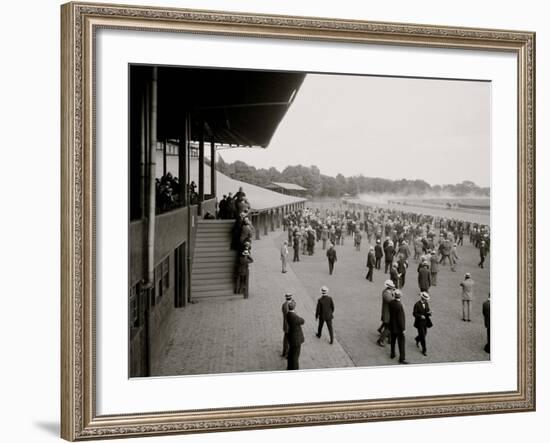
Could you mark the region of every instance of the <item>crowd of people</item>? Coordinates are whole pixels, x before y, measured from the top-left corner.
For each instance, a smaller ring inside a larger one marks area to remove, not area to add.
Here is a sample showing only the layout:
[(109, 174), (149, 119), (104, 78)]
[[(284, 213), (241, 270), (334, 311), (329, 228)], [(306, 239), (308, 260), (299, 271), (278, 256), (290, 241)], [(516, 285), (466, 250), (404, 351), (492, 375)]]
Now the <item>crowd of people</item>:
[(234, 294), (242, 294), (244, 298), (248, 298), (249, 280), (249, 264), (253, 262), (251, 252), (254, 229), (249, 218), (250, 205), (241, 186), (234, 197), (231, 193), (223, 196), (219, 203), (219, 207), (217, 215), (219, 219), (235, 219), (232, 229), (231, 248), (237, 252), (237, 258), (234, 269)]
[[(313, 255), (318, 242), (327, 258), (329, 275), (333, 274), (337, 260), (337, 246), (343, 245), (347, 237), (351, 237), (355, 250), (360, 251), (362, 239), (366, 239), (375, 246), (369, 246), (366, 263), (366, 280), (373, 283), (376, 270), (382, 272), (382, 260), (384, 264), (385, 281), (382, 296), (381, 321), (377, 343), (382, 347), (390, 343), (390, 358), (396, 358), (396, 344), (399, 351), (399, 362), (406, 365), (404, 332), (406, 328), (406, 318), (401, 300), (402, 291), (408, 281), (406, 277), (411, 261), (417, 263), (418, 300), (413, 308), (414, 326), (417, 331), (415, 342), (423, 355), (427, 355), (427, 334), (433, 323), (429, 304), (430, 288), (437, 285), (440, 266), (449, 265), (451, 272), (457, 272), (457, 264), (461, 259), (458, 253), (458, 246), (464, 245), (464, 237), (469, 238), (470, 244), (478, 249), (480, 259), (478, 266), (482, 269), (490, 247), (490, 231), (489, 226), (456, 219), (444, 218), (392, 209), (364, 206), (360, 210), (302, 209), (284, 216), (283, 224), (288, 236), (281, 247), (282, 272), (286, 274), (289, 249), (293, 248), (293, 262), (299, 262), (301, 255)], [(298, 369), (300, 349), (304, 341), (301, 326), (305, 321), (296, 312), (292, 294), (286, 294), (283, 306), (283, 354), (288, 360), (288, 369)], [(321, 337), (322, 325), (327, 324), (332, 345), (334, 338), (332, 323), (335, 302), (328, 296), (328, 288), (323, 285), (317, 307), (316, 317), (319, 321), (317, 337)], [(462, 320), (469, 323), (475, 283), (469, 273), (465, 273), (459, 288), (462, 294)], [(490, 352), (490, 305), (489, 298), (483, 304), (483, 315), (487, 335), (486, 352)]]

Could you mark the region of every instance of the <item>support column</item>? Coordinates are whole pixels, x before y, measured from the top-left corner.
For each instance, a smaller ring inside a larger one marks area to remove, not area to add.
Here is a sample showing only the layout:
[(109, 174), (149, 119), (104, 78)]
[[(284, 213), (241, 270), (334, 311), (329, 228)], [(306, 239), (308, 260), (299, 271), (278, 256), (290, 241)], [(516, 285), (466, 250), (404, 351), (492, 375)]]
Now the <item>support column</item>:
[(217, 195), (217, 180), (215, 164), (216, 162), (216, 153), (214, 141), (212, 140), (210, 145), (211, 151), (211, 172), (210, 170), (211, 178), (211, 185), (210, 187), (212, 198), (215, 198)]
[(263, 222), (264, 232), (264, 236), (267, 236), (268, 234), (268, 212), (266, 212), (263, 214), (264, 224)]
[(163, 176), (166, 176), (167, 172), (167, 142), (166, 138), (164, 138), (163, 143)]
[(281, 208), (277, 208), (276, 210), (275, 221), (275, 228), (278, 229), (280, 228), (281, 222)]
[(179, 138), (178, 151), (178, 169), (179, 191), (180, 201), (183, 206), (187, 206), (188, 202), (187, 195), (187, 184), (188, 180), (187, 171), (187, 162), (188, 140), (189, 136), (188, 131), (188, 116), (186, 115), (181, 129), (181, 133)]
[(275, 230), (275, 213), (273, 209), (271, 209), (269, 214), (270, 220), (270, 228), (271, 232), (274, 232)]
[(204, 122), (202, 119), (200, 123), (199, 136), (199, 185), (198, 183), (199, 191), (199, 215), (202, 215), (202, 203), (204, 200)]
[(253, 217), (253, 224), (255, 232), (255, 238), (256, 240), (260, 240), (260, 231), (259, 214), (255, 214)]

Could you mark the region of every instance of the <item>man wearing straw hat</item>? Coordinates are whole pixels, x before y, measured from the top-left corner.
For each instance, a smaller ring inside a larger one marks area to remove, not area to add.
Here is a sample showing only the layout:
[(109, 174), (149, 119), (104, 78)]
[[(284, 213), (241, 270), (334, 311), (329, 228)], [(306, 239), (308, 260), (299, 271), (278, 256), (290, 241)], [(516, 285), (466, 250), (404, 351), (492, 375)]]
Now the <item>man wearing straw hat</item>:
[(327, 286), (323, 286), (320, 290), (322, 296), (318, 299), (315, 316), (319, 322), (318, 327), (317, 338), (321, 338), (322, 330), (324, 323), (326, 323), (329, 332), (330, 340), (330, 344), (333, 344), (333, 339), (334, 341), (332, 322), (334, 310), (334, 303), (332, 299), (328, 294), (329, 290)]
[(377, 342), (378, 346), (385, 347), (385, 341), (389, 338), (390, 332), (390, 325), (389, 327), (390, 320), (389, 305), (393, 298), (395, 287), (394, 283), (390, 280), (386, 280), (384, 284), (385, 284), (385, 288), (382, 293), (381, 321), (382, 323), (378, 329), (379, 335)]
[(428, 302), (430, 299), (429, 293), (423, 291), (419, 293), (420, 299), (415, 304), (413, 310), (413, 315), (415, 319), (414, 326), (417, 330), (418, 334), (415, 338), (416, 345), (417, 347), (421, 346), (422, 353), (425, 357), (427, 353), (426, 341), (427, 329), (432, 326), (431, 315), (431, 311)]

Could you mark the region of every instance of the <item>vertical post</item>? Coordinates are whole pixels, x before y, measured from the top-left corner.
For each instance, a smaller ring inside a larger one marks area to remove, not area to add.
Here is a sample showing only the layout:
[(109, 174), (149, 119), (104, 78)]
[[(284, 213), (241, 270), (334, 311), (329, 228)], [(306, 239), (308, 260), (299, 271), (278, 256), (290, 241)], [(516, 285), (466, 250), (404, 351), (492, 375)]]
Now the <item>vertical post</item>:
[(211, 193), (212, 198), (215, 198), (217, 195), (217, 181), (215, 164), (216, 162), (216, 153), (214, 140), (212, 138), (210, 146), (211, 150), (211, 172), (210, 170), (211, 178), (211, 183), (210, 187)]
[(275, 213), (273, 209), (271, 209), (269, 215), (270, 213), (270, 228), (271, 232), (274, 232), (275, 230)]
[(147, 170), (146, 168), (147, 156), (147, 94), (145, 90), (142, 97), (141, 108), (141, 124), (140, 147), (140, 172), (141, 176), (140, 185), (140, 199), (141, 219), (146, 215), (146, 208), (147, 182)]
[(167, 142), (166, 138), (164, 138), (163, 143), (163, 176), (166, 176), (167, 172)]
[(253, 224), (255, 229), (255, 238), (256, 240), (260, 240), (260, 227), (259, 218), (259, 214), (254, 214), (254, 220)]
[(188, 131), (187, 113), (184, 118), (183, 126), (181, 129), (178, 148), (178, 169), (179, 189), (180, 201), (183, 207), (188, 205), (187, 197), (187, 184), (188, 180), (187, 171), (187, 160), (188, 140), (189, 136)]
[(204, 199), (204, 121), (201, 119), (199, 127), (199, 182), (198, 187), (199, 185), (199, 215), (202, 215), (202, 203)]
[(268, 212), (265, 212), (264, 215), (264, 235), (267, 236), (268, 234)]
[(145, 307), (146, 311), (145, 340), (146, 366), (145, 370), (147, 377), (150, 373), (150, 350), (151, 346), (149, 321), (150, 323), (150, 301), (154, 286), (154, 264), (155, 242), (156, 193), (156, 155), (157, 133), (157, 86), (158, 68), (153, 66), (150, 87), (149, 114), (149, 141), (148, 139), (149, 157), (148, 180), (149, 188), (147, 224), (147, 274), (146, 285), (147, 301)]

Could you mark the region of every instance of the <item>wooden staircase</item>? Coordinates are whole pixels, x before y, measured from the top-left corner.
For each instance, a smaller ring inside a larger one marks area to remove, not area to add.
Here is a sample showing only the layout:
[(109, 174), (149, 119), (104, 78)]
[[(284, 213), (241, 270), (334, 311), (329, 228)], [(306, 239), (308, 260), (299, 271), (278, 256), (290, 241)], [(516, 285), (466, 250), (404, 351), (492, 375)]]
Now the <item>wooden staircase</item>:
[(236, 251), (231, 250), (231, 232), (235, 220), (198, 220), (191, 278), (191, 299), (196, 300), (219, 297), (236, 297), (234, 293), (234, 271), (236, 260)]

